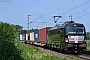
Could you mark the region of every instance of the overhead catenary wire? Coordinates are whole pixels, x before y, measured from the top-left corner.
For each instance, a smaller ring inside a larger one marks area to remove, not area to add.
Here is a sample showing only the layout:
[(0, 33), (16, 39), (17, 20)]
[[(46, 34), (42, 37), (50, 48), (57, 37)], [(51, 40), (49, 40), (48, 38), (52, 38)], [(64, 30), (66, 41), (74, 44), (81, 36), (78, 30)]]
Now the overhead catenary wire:
[[(61, 15), (66, 13), (70, 11), (83, 5), (89, 2), (90, 2), (90, 0), (87, 1), (75, 7), (74, 6), (73, 4), (73, 8), (61, 14)], [(61, 7), (57, 9), (58, 10), (64, 7), (73, 2), (74, 5), (74, 0), (71, 1)], [(43, 16), (41, 14), (41, 16), (35, 19), (35, 20), (31, 21), (32, 22), (38, 19)], [(52, 12), (51, 12), (47, 14), (45, 15), (47, 15), (54, 12), (53, 10)], [(46, 16), (44, 15), (43, 15), (44, 17)], [(56, 11), (57, 10), (55, 10), (55, 11)]]
[(62, 8), (63, 8), (68, 5), (72, 3), (73, 1), (73, 0), (69, 2), (57, 9), (44, 15), (45, 16), (55, 12), (61, 9)]
[(90, 2), (90, 0), (87, 1), (75, 7), (71, 8), (71, 9), (64, 12), (59, 15), (62, 15), (71, 11), (74, 9), (75, 9), (85, 4)]
[(89, 9), (90, 9), (90, 7), (80, 10), (76, 11), (77, 12), (73, 12), (70, 14), (81, 12), (83, 12)]
[(86, 16), (86, 15), (90, 15), (90, 13), (86, 13), (88, 14), (84, 14), (80, 16), (73, 18), (74, 19), (80, 18)]
[[(57, 9), (44, 15), (43, 16), (42, 18), (48, 15), (57, 11), (59, 11), (59, 9), (63, 8), (68, 5), (72, 3), (73, 1), (73, 0), (69, 2)], [(47, 23), (50, 19), (51, 21), (52, 16), (48, 21), (47, 19)]]
[[(32, 21), (31, 22), (35, 21), (42, 17), (42, 18), (45, 17), (45, 16), (50, 14), (54, 12), (59, 10), (59, 9), (63, 8), (68, 5), (72, 3), (73, 1), (74, 0), (71, 1), (59, 8), (47, 14), (43, 15), (41, 15), (41, 16), (37, 18)], [(51, 20), (51, 19), (50, 18), (50, 20)], [(47, 20), (47, 22), (48, 22), (48, 21)]]
[[(83, 14), (80, 16), (74, 18), (72, 19), (77, 19), (85, 16), (90, 14), (90, 13), (84, 14), (84, 11), (89, 10), (90, 8), (90, 7), (83, 9), (76, 12), (83, 12)], [(75, 11), (74, 13), (76, 13)]]
[(53, 18), (52, 16), (49, 20), (45, 21), (48, 22), (53, 19), (50, 19), (52, 18)]
[[(73, 8), (63, 13), (60, 15), (64, 14), (72, 10), (73, 10), (87, 3), (89, 3), (90, 2), (90, 0), (87, 1), (75, 7), (74, 7), (74, 0), (73, 0)], [(76, 18), (79, 18), (90, 14), (90, 13), (84, 14), (78, 17), (77, 17)], [(82, 10), (84, 12), (86, 10), (90, 8), (87, 8)], [(65, 19), (61, 18), (66, 21)], [(81, 11), (81, 10), (80, 10)], [(75, 18), (74, 19), (75, 19)]]
[(62, 17), (63, 20), (66, 21), (67, 21), (67, 20)]
[[(74, 6), (73, 4), (73, 8), (61, 14), (62, 15), (71, 11), (74, 9), (75, 9), (89, 2), (90, 2), (90, 0), (87, 1), (75, 7)], [(51, 12), (45, 15), (43, 15), (44, 17), (49, 14), (53, 13), (54, 11)], [(52, 20), (51, 17), (50, 19), (46, 21), (46, 23), (51, 20)], [(68, 2), (70, 3), (73, 2), (74, 4), (74, 0), (72, 1)], [(67, 4), (62, 7), (63, 8), (65, 6), (69, 5)], [(62, 19), (66, 21), (66, 20), (62, 18)], [(36, 18), (34, 21), (37, 20)], [(57, 9), (58, 10), (61, 8)], [(56, 11), (56, 10), (55, 9), (55, 11)], [(84, 10), (83, 9), (83, 11), (84, 11)], [(87, 14), (86, 13), (86, 15), (87, 15)], [(84, 15), (83, 14), (83, 16), (84, 16)]]
[[(87, 3), (90, 2), (90, 0), (87, 1), (75, 7), (74, 6), (74, 1), (75, 0), (71, 1), (63, 6), (62, 7), (62, 8), (72, 2), (73, 2), (73, 8), (59, 15), (62, 15), (69, 12), (70, 11), (71, 11)], [(66, 20), (62, 18), (62, 19), (66, 21)], [(61, 8), (57, 9), (58, 10)], [(53, 12), (54, 12), (54, 11), (53, 10)], [(50, 13), (49, 12), (49, 14), (50, 14)]]
[(31, 23), (37, 20), (43, 16), (41, 14), (39, 17), (35, 19), (30, 22)]
[(72, 19), (77, 19), (84, 16), (88, 15), (90, 13), (84, 14), (86, 10), (89, 10), (90, 8), (90, 7), (87, 7), (87, 8), (74, 12), (70, 13), (70, 14), (83, 12), (84, 13), (80, 16), (74, 18)]

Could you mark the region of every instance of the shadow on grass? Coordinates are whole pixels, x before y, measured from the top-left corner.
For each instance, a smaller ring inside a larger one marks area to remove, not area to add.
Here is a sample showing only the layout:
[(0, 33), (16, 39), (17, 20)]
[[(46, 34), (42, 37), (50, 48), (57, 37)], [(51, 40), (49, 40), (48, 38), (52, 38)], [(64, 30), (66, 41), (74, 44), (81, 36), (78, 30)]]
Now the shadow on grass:
[(0, 60), (25, 60), (20, 56), (20, 52), (15, 45), (15, 43), (10, 41), (2, 40), (0, 40)]

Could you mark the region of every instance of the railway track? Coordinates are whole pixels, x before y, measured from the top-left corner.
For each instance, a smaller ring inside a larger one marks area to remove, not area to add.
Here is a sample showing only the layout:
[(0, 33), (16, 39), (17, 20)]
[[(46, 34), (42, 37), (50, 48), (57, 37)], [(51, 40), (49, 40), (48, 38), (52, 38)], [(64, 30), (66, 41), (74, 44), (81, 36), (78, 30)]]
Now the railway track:
[(80, 55), (78, 55), (79, 57), (85, 59), (86, 60), (90, 60), (90, 50), (86, 50), (85, 52)]
[(85, 53), (79, 54), (68, 54), (62, 53), (58, 51), (57, 52), (54, 48), (54, 50), (48, 49), (46, 49), (40, 46), (34, 45), (31, 46), (35, 46), (39, 49), (45, 52), (58, 57), (61, 58), (66, 58), (66, 60), (90, 60), (90, 51), (89, 50), (84, 52)]
[(78, 57), (84, 60), (90, 60), (90, 56), (84, 55), (78, 55)]
[(90, 60), (90, 55), (82, 54), (79, 55), (79, 54), (74, 55), (76, 54), (71, 54), (69, 55), (77, 58), (80, 58), (80, 60)]

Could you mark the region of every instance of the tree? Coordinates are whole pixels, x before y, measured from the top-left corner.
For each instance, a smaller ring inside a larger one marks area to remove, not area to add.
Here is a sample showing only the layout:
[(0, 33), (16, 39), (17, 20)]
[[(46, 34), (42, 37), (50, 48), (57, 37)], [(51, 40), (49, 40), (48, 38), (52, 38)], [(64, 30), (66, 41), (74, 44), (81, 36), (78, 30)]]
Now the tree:
[(19, 25), (15, 25), (15, 30), (18, 31), (22, 30), (23, 28), (23, 27)]
[(16, 30), (14, 30), (12, 25), (8, 23), (6, 23), (0, 22), (0, 60), (16, 60), (20, 59), (18, 60), (23, 60), (20, 55), (20, 53), (15, 45), (14, 40), (14, 31)]
[(14, 39), (14, 30), (12, 26), (10, 24), (6, 23), (0, 22), (0, 39), (3, 40), (10, 40)]
[(19, 34), (23, 28), (22, 26), (18, 25), (16, 25), (12, 24), (12, 26), (15, 31), (14, 33), (17, 34)]
[(27, 30), (22, 30), (21, 29), (20, 34), (26, 34), (27, 32)]

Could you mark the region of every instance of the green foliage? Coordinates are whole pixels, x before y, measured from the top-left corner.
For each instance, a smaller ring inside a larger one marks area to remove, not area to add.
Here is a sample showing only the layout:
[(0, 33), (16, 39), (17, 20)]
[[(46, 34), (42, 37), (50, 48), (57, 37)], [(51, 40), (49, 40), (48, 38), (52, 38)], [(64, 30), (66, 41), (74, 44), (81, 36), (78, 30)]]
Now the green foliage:
[(27, 31), (29, 30), (22, 30), (21, 29), (20, 34), (25, 34), (29, 32), (30, 33), (35, 31), (37, 29), (30, 29), (32, 30)]
[(19, 25), (15, 25), (15, 30), (18, 31), (22, 30), (23, 28), (23, 27)]
[(57, 41), (60, 42), (60, 35), (58, 34), (54, 34), (56, 35), (50, 35), (48, 36), (48, 40), (49, 42), (53, 42)]
[(17, 49), (21, 52), (20, 54), (24, 59), (25, 60), (67, 60), (64, 58), (59, 58), (44, 52), (42, 51), (44, 50), (39, 50), (39, 49), (33, 46), (22, 44), (24, 43), (16, 42), (15, 47), (16, 45)]
[(87, 40), (87, 49), (89, 49), (90, 51), (90, 40)]
[(22, 30), (21, 29), (20, 34), (26, 34), (27, 32), (27, 30)]
[(20, 34), (20, 31), (24, 28), (22, 26), (18, 25), (16, 25), (12, 24), (11, 26), (13, 27), (15, 35), (16, 34)]
[(59, 29), (55, 29), (53, 30), (49, 30), (48, 33), (48, 41), (51, 42), (58, 41), (59, 43), (60, 39), (60, 33)]
[(50, 30), (48, 33), (51, 35), (60, 34), (60, 29), (53, 29), (55, 30)]
[(86, 35), (86, 39), (89, 40), (90, 40), (90, 32), (87, 32)]
[(32, 29), (28, 31), (33, 32), (37, 29)]
[(7, 23), (0, 22), (0, 60), (19, 60), (17, 59), (22, 60), (23, 60), (20, 55), (20, 53), (16, 47), (15, 48), (14, 39), (14, 30), (12, 26), (13, 25), (11, 25)]
[(10, 40), (14, 39), (14, 31), (11, 25), (7, 23), (0, 22), (0, 39), (3, 40)]

